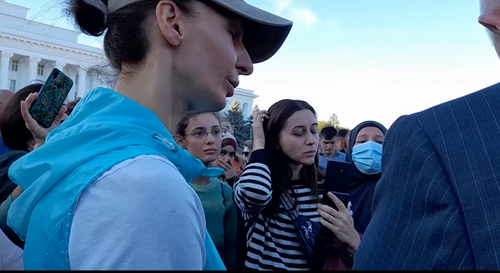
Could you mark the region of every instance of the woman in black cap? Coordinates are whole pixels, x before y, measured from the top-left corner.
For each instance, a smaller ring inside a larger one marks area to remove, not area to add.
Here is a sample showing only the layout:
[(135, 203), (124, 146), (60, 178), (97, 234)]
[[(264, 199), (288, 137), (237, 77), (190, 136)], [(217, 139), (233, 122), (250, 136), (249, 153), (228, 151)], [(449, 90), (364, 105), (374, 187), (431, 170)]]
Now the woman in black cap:
[[(26, 243), (24, 261), (25, 270), (178, 270), (225, 269), (209, 235), (207, 236), (203, 208), (199, 199), (187, 182), (199, 176), (218, 177), (224, 170), (217, 168), (208, 168), (176, 144), (168, 130), (173, 130), (177, 121), (189, 111), (216, 112), (221, 110), (238, 85), (240, 75), (250, 75), (253, 71), (253, 63), (263, 62), (275, 54), (284, 42), (292, 26), (292, 22), (254, 7), (241, 0), (70, 0), (68, 10), (80, 30), (91, 36), (104, 35), (104, 52), (118, 76), (114, 89), (98, 88), (86, 95), (64, 123), (50, 134), (43, 145), (14, 163), (9, 171), (11, 179), (25, 191), (11, 204), (7, 222)], [(32, 96), (25, 101), (28, 109), (36, 97)]]

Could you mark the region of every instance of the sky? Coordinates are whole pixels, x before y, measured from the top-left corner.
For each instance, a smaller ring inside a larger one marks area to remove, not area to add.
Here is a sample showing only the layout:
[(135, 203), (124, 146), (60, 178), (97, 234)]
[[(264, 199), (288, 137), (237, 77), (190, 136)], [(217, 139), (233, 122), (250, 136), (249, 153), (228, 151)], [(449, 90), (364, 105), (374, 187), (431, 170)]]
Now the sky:
[[(261, 109), (266, 109), (281, 99), (300, 99), (309, 102), (317, 112), (319, 120), (328, 120), (332, 113), (337, 114), (341, 126), (351, 128), (366, 120), (375, 120), (388, 127), (400, 116), (420, 111), (444, 102), (479, 90), (500, 81), (500, 63), (486, 31), (477, 21), (479, 14), (478, 0), (247, 0), (249, 3), (294, 21), (294, 25), (285, 43), (277, 54), (267, 62), (256, 64), (253, 75), (240, 77), (240, 87), (253, 90), (259, 96), (254, 102)], [(73, 30), (73, 24), (61, 14), (61, 0), (7, 0), (7, 2), (31, 8), (28, 14), (29, 19)], [(79, 43), (100, 47), (101, 40), (80, 35)]]

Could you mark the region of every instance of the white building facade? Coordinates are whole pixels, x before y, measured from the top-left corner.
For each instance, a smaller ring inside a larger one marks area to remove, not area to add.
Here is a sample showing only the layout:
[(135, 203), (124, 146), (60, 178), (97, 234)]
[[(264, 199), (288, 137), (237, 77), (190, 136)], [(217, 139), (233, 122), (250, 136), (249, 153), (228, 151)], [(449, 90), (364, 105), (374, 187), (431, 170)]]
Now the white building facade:
[(237, 88), (235, 91), (235, 95), (233, 97), (229, 98), (226, 99), (226, 106), (223, 111), (226, 112), (230, 107), (234, 100), (236, 100), (239, 104), (242, 110), (242, 115), (243, 113), (244, 118), (246, 118), (251, 115), (252, 112), (254, 99), (258, 98), (258, 96), (254, 94), (254, 91), (252, 90), (245, 89), (241, 88)]
[(53, 69), (57, 68), (73, 79), (74, 85), (68, 96), (68, 101), (84, 95), (97, 85), (97, 81), (86, 75), (87, 68), (106, 61), (101, 49), (84, 45), (78, 43), (79, 32), (36, 22), (27, 19), (27, 8), (7, 3), (3, 0), (0, 0), (0, 89), (8, 89), (16, 91), (36, 80), (44, 81)]
[[(6, 89), (17, 91), (36, 80), (45, 81), (53, 68), (57, 68), (73, 79), (74, 85), (66, 100), (72, 100), (78, 97), (82, 97), (87, 93), (98, 86), (102, 86), (102, 82), (87, 73), (89, 68), (106, 65), (107, 61), (102, 49), (85, 45), (78, 43), (79, 32), (37, 22), (27, 19), (28, 8), (8, 3), (4, 0), (0, 0), (0, 89)], [(240, 104), (246, 117), (250, 115), (253, 105), (253, 99), (257, 97), (252, 90), (237, 88), (233, 97), (228, 99), (227, 109), (235, 98)]]

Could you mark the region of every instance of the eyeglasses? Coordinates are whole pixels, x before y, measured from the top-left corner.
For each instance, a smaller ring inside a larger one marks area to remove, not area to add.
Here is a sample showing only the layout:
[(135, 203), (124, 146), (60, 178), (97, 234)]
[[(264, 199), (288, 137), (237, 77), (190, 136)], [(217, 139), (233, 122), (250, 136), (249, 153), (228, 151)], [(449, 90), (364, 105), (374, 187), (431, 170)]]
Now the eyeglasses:
[(225, 133), (226, 132), (219, 130), (221, 129), (216, 129), (208, 132), (204, 131), (197, 131), (193, 133), (189, 134), (186, 134), (186, 136), (191, 136), (196, 139), (199, 140), (205, 139), (208, 135), (209, 134), (210, 134), (215, 138), (219, 138), (224, 137)]
[(249, 156), (250, 152), (243, 152), (243, 155), (247, 157)]

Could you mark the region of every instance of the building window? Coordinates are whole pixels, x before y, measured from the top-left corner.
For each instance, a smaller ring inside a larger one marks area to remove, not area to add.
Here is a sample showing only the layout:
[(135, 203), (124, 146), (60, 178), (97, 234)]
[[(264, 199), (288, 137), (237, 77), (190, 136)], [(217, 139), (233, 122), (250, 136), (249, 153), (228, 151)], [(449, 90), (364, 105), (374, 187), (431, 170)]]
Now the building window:
[(242, 112), (245, 114), (247, 111), (248, 107), (248, 103), (244, 103), (243, 105)]
[(42, 64), (38, 64), (38, 70), (37, 75), (39, 76), (43, 76), (44, 74), (44, 65)]
[(15, 91), (16, 91), (16, 80), (10, 80), (10, 90)]
[(18, 72), (19, 62), (18, 60), (11, 60), (11, 71), (16, 72)]

